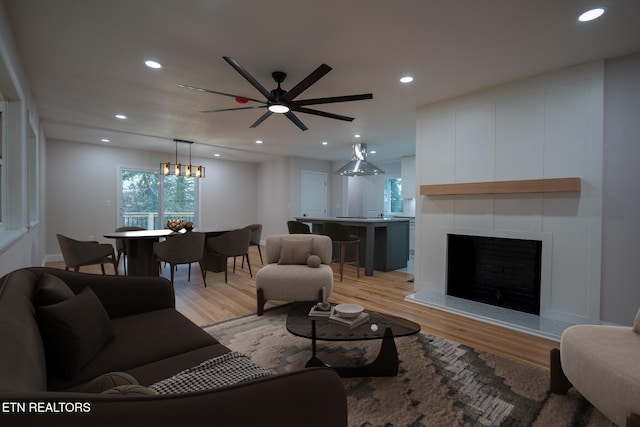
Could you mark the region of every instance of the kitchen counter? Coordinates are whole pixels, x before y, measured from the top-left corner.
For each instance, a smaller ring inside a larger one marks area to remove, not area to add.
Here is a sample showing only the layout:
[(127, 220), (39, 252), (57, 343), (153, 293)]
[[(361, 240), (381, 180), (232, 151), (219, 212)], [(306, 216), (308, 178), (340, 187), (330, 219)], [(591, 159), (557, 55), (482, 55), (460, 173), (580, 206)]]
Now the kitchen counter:
[[(351, 233), (360, 237), (359, 251), (364, 253), (364, 257), (360, 257), (360, 263), (364, 268), (365, 276), (373, 276), (373, 270), (388, 271), (406, 268), (409, 257), (409, 229), (411, 218), (387, 217), (333, 217), (327, 218), (295, 217), (297, 221), (311, 224), (313, 233), (322, 234), (324, 221), (331, 221), (343, 224), (350, 228)], [(347, 254), (347, 258), (355, 259), (354, 257)]]

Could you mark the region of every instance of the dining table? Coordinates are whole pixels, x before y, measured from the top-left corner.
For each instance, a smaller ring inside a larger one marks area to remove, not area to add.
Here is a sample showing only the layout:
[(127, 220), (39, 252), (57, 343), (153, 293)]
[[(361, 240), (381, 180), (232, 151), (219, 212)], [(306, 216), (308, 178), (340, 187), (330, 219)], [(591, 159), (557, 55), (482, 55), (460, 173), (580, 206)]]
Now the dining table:
[[(113, 239), (123, 239), (125, 242), (128, 271), (128, 275), (135, 276), (160, 276), (159, 262), (155, 258), (153, 250), (153, 244), (163, 238), (169, 238), (173, 235), (188, 232), (185, 230), (175, 231), (168, 229), (161, 229), (157, 230), (146, 230), (126, 231), (105, 233), (103, 237)], [(196, 229), (192, 231), (205, 233), (205, 269), (215, 272), (224, 271), (224, 266), (220, 258), (208, 254), (206, 248), (206, 240), (212, 237), (218, 236), (229, 230), (209, 230), (205, 231)]]

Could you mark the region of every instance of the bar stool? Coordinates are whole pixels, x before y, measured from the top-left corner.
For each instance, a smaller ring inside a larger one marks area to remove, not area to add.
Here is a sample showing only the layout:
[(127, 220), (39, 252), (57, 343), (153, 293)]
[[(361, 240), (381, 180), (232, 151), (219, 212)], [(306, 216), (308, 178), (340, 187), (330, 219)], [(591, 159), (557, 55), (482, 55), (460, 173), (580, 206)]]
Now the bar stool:
[(327, 221), (323, 223), (323, 234), (329, 236), (333, 242), (339, 244), (339, 254), (340, 282), (343, 278), (343, 271), (346, 245), (351, 244), (355, 244), (355, 264), (357, 271), (357, 276), (359, 279), (359, 246), (360, 240), (358, 236), (351, 234), (349, 228), (343, 224)]
[(296, 221), (287, 221), (287, 225), (289, 233), (290, 234), (312, 234), (308, 225), (304, 223)]

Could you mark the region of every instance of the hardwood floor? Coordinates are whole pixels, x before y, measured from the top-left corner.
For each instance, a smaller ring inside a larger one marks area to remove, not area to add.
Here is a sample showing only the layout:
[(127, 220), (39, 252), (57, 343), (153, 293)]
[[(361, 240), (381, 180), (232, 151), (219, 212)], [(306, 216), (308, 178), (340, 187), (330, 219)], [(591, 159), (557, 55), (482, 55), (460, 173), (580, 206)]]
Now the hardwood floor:
[[(407, 318), (421, 325), (422, 331), (468, 345), (472, 347), (540, 367), (549, 368), (549, 349), (559, 347), (558, 343), (534, 336), (405, 301), (405, 297), (414, 292), (413, 283), (407, 281), (414, 276), (405, 273), (375, 271), (373, 277), (364, 276), (362, 268), (357, 280), (354, 266), (345, 266), (343, 281), (339, 282), (338, 263), (334, 263), (334, 290), (328, 301), (335, 303), (357, 302), (367, 309)], [(227, 319), (256, 312), (255, 274), (261, 266), (257, 248), (252, 246), (249, 253), (254, 275), (251, 279), (247, 266), (240, 268), (240, 258), (233, 274), (233, 260), (229, 259), (228, 283), (224, 284), (224, 272), (219, 273), (207, 272), (207, 288), (203, 286), (202, 279), (196, 264), (192, 265), (191, 282), (187, 280), (187, 265), (179, 266), (174, 281), (177, 309), (195, 323), (202, 326)], [(98, 266), (81, 268), (82, 272), (101, 274)], [(266, 308), (275, 307), (283, 302), (267, 302)], [(52, 267), (65, 268), (62, 262), (47, 264)], [(170, 277), (166, 267), (163, 272), (164, 277)], [(114, 271), (107, 266), (107, 273)]]

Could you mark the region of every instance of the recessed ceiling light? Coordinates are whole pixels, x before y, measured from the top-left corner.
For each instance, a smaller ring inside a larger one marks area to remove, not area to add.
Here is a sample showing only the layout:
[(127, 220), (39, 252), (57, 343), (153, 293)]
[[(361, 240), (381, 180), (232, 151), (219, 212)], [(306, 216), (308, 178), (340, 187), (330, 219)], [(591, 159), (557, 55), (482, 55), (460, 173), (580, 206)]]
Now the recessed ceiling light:
[(256, 140), (255, 143), (258, 144), (263, 144), (263, 141), (261, 140)]
[(144, 62), (147, 67), (154, 69), (160, 69), (163, 67), (162, 64), (154, 60), (147, 60)]
[(372, 150), (368, 152), (371, 154), (375, 154), (378, 152), (376, 150)]
[(322, 144), (322, 145), (326, 145), (324, 146), (328, 145), (328, 142), (327, 141), (323, 141)]
[(400, 82), (405, 83), (409, 83), (413, 81), (415, 79), (411, 76), (404, 76), (400, 78)]
[(581, 14), (577, 19), (581, 22), (588, 22), (599, 18), (605, 13), (605, 9), (603, 8), (595, 8), (586, 11)]
[(101, 141), (102, 142), (106, 142), (104, 143), (110, 142), (110, 140), (106, 138), (102, 138)]
[(359, 134), (355, 134), (354, 136), (355, 138), (359, 138), (362, 136)]
[(122, 120), (126, 120), (127, 118), (127, 116), (122, 114), (117, 114), (116, 113), (115, 118)]
[(217, 153), (216, 154), (215, 152), (214, 157), (220, 157), (221, 155)]

